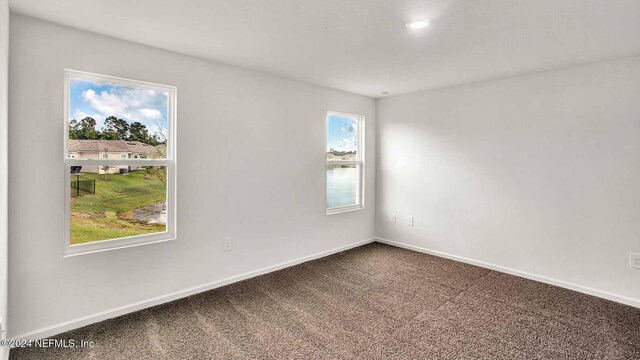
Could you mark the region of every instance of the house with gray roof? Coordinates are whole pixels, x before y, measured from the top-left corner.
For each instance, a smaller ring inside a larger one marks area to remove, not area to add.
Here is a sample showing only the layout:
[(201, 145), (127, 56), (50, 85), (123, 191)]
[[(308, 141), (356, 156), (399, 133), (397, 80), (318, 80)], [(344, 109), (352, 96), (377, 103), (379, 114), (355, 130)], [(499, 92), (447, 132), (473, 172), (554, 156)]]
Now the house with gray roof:
[[(164, 156), (165, 145), (155, 146), (143, 143), (139, 141), (113, 140), (72, 140), (70, 139), (68, 143), (68, 157), (75, 159), (128, 159), (137, 159), (158, 158)], [(130, 171), (142, 169), (138, 166), (115, 165), (110, 167), (98, 166), (82, 166), (82, 172), (89, 172), (102, 174), (107, 173), (119, 173), (121, 168)]]

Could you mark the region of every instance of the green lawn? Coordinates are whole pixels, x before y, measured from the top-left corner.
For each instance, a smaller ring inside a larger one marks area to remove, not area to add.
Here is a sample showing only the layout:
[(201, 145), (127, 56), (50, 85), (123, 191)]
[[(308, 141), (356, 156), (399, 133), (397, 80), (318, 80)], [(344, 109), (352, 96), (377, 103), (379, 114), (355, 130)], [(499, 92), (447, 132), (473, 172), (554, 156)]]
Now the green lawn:
[(71, 196), (71, 245), (75, 244), (165, 231), (165, 224), (148, 224), (133, 218), (134, 210), (157, 202), (166, 200), (166, 185), (160, 180), (164, 175), (164, 170), (156, 170), (161, 173), (149, 174), (145, 171), (133, 171), (126, 175), (113, 174), (109, 175), (104, 175), (85, 173), (81, 177), (95, 179), (96, 193), (83, 195), (76, 197)]

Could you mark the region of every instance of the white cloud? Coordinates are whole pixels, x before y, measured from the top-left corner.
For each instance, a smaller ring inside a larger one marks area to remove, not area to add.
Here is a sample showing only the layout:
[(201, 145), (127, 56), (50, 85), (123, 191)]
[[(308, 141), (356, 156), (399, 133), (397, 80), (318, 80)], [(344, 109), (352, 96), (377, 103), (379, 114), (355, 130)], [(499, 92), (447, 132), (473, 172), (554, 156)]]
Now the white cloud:
[(106, 116), (126, 113), (128, 105), (120, 97), (106, 91), (103, 91), (98, 94), (92, 89), (88, 89), (82, 93), (83, 101), (88, 103), (93, 109)]
[(142, 117), (146, 119), (162, 119), (162, 115), (160, 111), (156, 109), (152, 109), (144, 108), (137, 111), (137, 112), (141, 118)]
[(87, 117), (91, 117), (95, 119), (94, 116), (94, 115), (83, 112), (76, 108), (73, 114), (72, 119), (77, 119), (78, 121)]
[(138, 121), (145, 125), (153, 133), (157, 132), (162, 133), (166, 132), (166, 121), (163, 117), (163, 113), (159, 110), (166, 106), (167, 97), (165, 93), (151, 90), (139, 89), (124, 87), (115, 87), (96, 93), (92, 88), (81, 92), (83, 102), (87, 103), (91, 109), (95, 111), (95, 114), (87, 114), (75, 109), (78, 115), (74, 114), (76, 119), (88, 116), (93, 117), (99, 123), (97, 128), (101, 129), (104, 123), (104, 119), (109, 116), (115, 116), (123, 119), (130, 123)]
[(355, 151), (356, 149), (357, 142), (356, 141), (356, 137), (354, 136), (355, 137), (345, 138), (336, 142), (335, 150), (342, 151)]
[(342, 129), (343, 132), (351, 133), (355, 133), (357, 131), (356, 124), (355, 122), (350, 122), (346, 124), (345, 125)]

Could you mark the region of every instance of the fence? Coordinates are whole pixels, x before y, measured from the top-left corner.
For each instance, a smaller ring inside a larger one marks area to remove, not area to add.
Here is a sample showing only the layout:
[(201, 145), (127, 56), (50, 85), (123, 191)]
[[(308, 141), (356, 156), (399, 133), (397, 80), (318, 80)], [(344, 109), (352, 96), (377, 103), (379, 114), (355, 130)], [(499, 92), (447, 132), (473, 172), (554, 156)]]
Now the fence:
[(85, 194), (95, 194), (95, 180), (79, 176), (80, 175), (72, 175), (71, 184), (71, 196), (79, 196)]

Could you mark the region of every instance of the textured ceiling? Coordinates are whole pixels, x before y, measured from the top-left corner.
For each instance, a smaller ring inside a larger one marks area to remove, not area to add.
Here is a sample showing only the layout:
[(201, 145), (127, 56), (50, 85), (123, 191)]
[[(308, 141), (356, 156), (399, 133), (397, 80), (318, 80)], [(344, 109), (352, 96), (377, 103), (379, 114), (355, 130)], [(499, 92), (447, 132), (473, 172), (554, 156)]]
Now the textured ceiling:
[[(640, 55), (640, 0), (376, 0), (134, 0), (10, 0), (14, 12), (89, 31), (203, 58), (374, 97), (385, 91), (391, 95), (509, 76), (632, 55)], [(427, 17), (433, 24), (425, 31), (413, 32), (403, 26), (408, 20)]]

